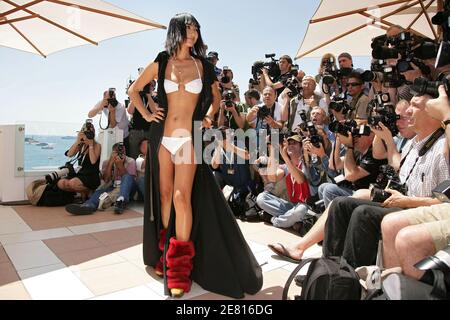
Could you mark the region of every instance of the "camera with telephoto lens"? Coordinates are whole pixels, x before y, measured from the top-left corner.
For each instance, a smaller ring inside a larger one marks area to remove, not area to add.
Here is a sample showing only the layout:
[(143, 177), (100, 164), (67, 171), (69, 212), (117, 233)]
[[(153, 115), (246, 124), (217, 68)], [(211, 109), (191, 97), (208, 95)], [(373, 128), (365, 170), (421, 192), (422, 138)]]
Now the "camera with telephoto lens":
[(293, 76), (284, 82), (283, 83), (284, 87), (290, 90), (287, 93), (288, 97), (291, 98), (295, 97), (300, 95), (300, 93), (302, 90), (302, 88), (299, 82), (296, 77)]
[(347, 120), (343, 123), (340, 122), (336, 120), (329, 124), (329, 130), (332, 132), (336, 134), (340, 134), (347, 137), (350, 136), (347, 134), (353, 130), (353, 128), (357, 128), (357, 124), (355, 120)]
[(233, 90), (225, 90), (222, 95), (224, 102), (226, 108), (230, 108), (234, 106), (235, 105), (234, 101), (236, 98), (236, 96)]
[(109, 104), (115, 108), (118, 104), (118, 102), (115, 95), (116, 89), (114, 88), (109, 88), (108, 91), (108, 100), (107, 98), (108, 104)]
[(380, 60), (376, 59), (371, 64), (371, 69), (369, 70), (364, 71), (361, 75), (362, 80), (365, 82), (371, 82), (376, 80), (383, 81), (383, 72), (384, 64), (385, 66), (384, 60)]
[(323, 145), (324, 143), (322, 136), (319, 135), (317, 130), (313, 122), (309, 121), (308, 123), (307, 121), (307, 129), (309, 133), (309, 138), (312, 145), (317, 148), (320, 148), (321, 144)]
[(76, 173), (73, 166), (70, 162), (68, 162), (63, 166), (59, 167), (58, 170), (57, 170), (46, 175), (45, 174), (45, 179), (48, 184), (51, 184), (56, 182), (61, 178), (68, 178), (75, 177)]
[(406, 80), (404, 76), (399, 73), (397, 66), (384, 66), (383, 69), (383, 85), (388, 88), (397, 88), (401, 86), (406, 83)]
[(441, 81), (429, 81), (422, 77), (420, 77), (415, 79), (412, 86), (410, 86), (410, 91), (415, 94), (418, 95), (425, 95), (425, 94), (430, 96), (433, 98), (437, 98), (439, 95), (439, 91), (438, 89), (440, 85), (443, 85), (448, 96), (449, 98), (450, 96), (450, 89), (449, 82), (447, 78), (445, 78)]
[(376, 183), (370, 186), (370, 200), (374, 202), (382, 203), (393, 194), (383, 189), (387, 188), (398, 191), (404, 195), (408, 194), (406, 185), (402, 184), (400, 180), (399, 176), (396, 170), (392, 166), (388, 165), (382, 165), (380, 168), (379, 173), (376, 179)]
[(416, 263), (414, 266), (416, 268), (423, 271), (430, 270), (441, 270), (444, 274), (444, 280), (447, 287), (450, 286), (449, 279), (450, 281), (450, 244), (443, 249), (439, 251), (435, 254), (427, 257)]
[(329, 105), (329, 109), (338, 112), (342, 113), (344, 116), (353, 110), (351, 106), (350, 106), (345, 98), (337, 96), (334, 96), (332, 100)]
[(228, 76), (228, 72), (232, 70), (227, 66), (224, 66), (222, 70), (223, 76), (221, 77), (220, 82), (226, 84), (231, 82), (231, 78), (232, 77)]
[(400, 116), (396, 114), (394, 105), (392, 104), (389, 93), (380, 93), (375, 95), (374, 99), (369, 103), (368, 109), (369, 111), (368, 124), (373, 127), (378, 127), (380, 122), (384, 124), (391, 132), (393, 136), (397, 135), (399, 131), (396, 123), (400, 118)]

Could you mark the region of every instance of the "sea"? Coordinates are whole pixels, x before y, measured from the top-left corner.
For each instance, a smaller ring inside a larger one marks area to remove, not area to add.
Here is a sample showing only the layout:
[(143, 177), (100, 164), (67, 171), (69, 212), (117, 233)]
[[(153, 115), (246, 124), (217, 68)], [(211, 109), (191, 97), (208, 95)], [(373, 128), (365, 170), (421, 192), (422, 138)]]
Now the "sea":
[(76, 140), (76, 136), (60, 136), (38, 135), (25, 135), (24, 158), (25, 171), (48, 169), (49, 167), (56, 168), (62, 166), (70, 159), (64, 155), (65, 153)]

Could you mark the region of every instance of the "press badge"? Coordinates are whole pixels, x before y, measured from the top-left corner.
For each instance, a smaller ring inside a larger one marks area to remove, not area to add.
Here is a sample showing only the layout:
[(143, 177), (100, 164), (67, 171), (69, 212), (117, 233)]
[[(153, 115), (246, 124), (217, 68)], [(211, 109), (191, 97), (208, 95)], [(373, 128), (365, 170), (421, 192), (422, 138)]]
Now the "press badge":
[(233, 168), (229, 168), (227, 171), (228, 175), (234, 175), (235, 171)]

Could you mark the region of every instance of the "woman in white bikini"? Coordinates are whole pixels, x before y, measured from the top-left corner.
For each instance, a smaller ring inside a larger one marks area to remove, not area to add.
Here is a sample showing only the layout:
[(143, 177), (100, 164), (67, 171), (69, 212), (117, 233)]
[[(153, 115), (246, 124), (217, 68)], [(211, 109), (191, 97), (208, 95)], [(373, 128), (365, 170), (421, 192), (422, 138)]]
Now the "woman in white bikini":
[[(244, 291), (257, 292), (262, 284), (262, 278), (255, 273), (255, 279), (248, 280), (242, 284), (240, 279), (235, 280), (231, 285), (216, 279), (224, 276), (215, 273), (223, 273), (220, 264), (224, 264), (228, 272), (234, 273), (234, 263), (242, 263), (253, 270), (259, 268), (240, 232), (207, 164), (199, 160), (194, 151), (193, 142), (194, 130), (199, 130), (200, 126), (193, 124), (196, 120), (206, 126), (211, 126), (213, 117), (219, 108), (220, 96), (213, 66), (205, 59), (205, 47), (201, 36), (199, 23), (192, 15), (184, 13), (175, 16), (170, 22), (166, 43), (166, 51), (161, 52), (129, 89), (129, 95), (144, 119), (151, 122), (146, 172), (146, 189), (144, 224), (144, 263), (155, 267), (156, 275), (164, 276), (166, 293), (178, 298), (191, 289), (191, 273), (194, 280), (208, 290), (238, 297), (242, 296)], [(139, 92), (153, 79), (158, 79), (158, 100), (160, 108), (151, 114), (140, 101)], [(240, 246), (249, 257), (248, 262), (242, 262), (242, 254), (236, 262), (229, 258), (229, 251), (235, 246)], [(231, 228), (231, 236), (237, 233), (236, 240), (231, 245), (224, 243), (221, 233), (214, 229)], [(237, 278), (232, 275), (224, 278)], [(248, 290), (248, 286), (257, 288)], [(256, 281), (257, 285), (250, 285)]]

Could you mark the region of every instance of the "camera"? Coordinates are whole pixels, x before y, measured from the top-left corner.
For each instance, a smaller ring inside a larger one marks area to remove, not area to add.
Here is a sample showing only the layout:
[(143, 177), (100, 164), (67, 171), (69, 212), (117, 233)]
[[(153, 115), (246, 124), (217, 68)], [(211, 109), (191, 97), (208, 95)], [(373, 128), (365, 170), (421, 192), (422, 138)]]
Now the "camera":
[(76, 175), (75, 171), (72, 164), (68, 162), (63, 166), (59, 167), (57, 171), (52, 172), (49, 174), (45, 175), (45, 179), (48, 184), (50, 184), (54, 183), (61, 178), (66, 177), (68, 178), (73, 177)]
[(294, 76), (283, 82), (284, 87), (289, 89), (289, 91), (287, 94), (289, 98), (292, 98), (298, 96), (301, 98), (301, 93), (302, 89), (299, 82), (298, 81)]
[(234, 106), (235, 105), (234, 101), (236, 98), (236, 96), (233, 90), (225, 90), (222, 95), (222, 96), (224, 100), (225, 106), (226, 108), (230, 108)]
[(309, 138), (312, 145), (317, 148), (320, 148), (321, 144), (325, 144), (324, 143), (322, 136), (319, 135), (317, 130), (313, 122), (309, 121), (308, 123), (307, 121), (307, 129), (309, 133)]
[(434, 255), (421, 260), (414, 265), (418, 269), (424, 271), (432, 269), (442, 270), (444, 273), (448, 275), (450, 268), (450, 245), (446, 245), (448, 246), (439, 251)]
[(83, 132), (88, 140), (93, 140), (95, 137), (95, 129), (91, 119), (87, 119), (85, 123), (83, 125), (81, 129), (81, 132)]
[(404, 76), (399, 73), (397, 66), (384, 66), (383, 69), (383, 84), (385, 87), (392, 88), (397, 88), (406, 83), (406, 80)]
[(348, 76), (352, 72), (352, 68), (344, 68), (338, 69), (335, 65), (335, 61), (333, 57), (331, 57), (325, 60), (324, 60), (322, 65), (325, 67), (323, 78), (323, 83), (327, 85), (331, 85), (336, 81), (340, 82), (339, 81), (344, 77)]
[(257, 166), (259, 169), (263, 168), (267, 168), (268, 164), (268, 158), (267, 156), (263, 156), (258, 159), (259, 160)]
[(376, 80), (383, 81), (383, 76), (384, 60), (379, 60), (377, 59), (371, 63), (371, 69), (365, 71), (361, 74), (361, 78), (366, 82), (371, 82)]
[(369, 113), (368, 122), (369, 126), (378, 127), (380, 122), (384, 124), (391, 132), (393, 136), (397, 135), (399, 131), (397, 127), (396, 121), (400, 119), (400, 116), (395, 113), (395, 108), (391, 101), (389, 93), (380, 93), (375, 95), (374, 99), (370, 102), (368, 107)]
[(379, 173), (376, 179), (376, 184), (372, 184), (369, 189), (370, 189), (370, 200), (374, 202), (383, 202), (393, 194), (383, 189), (389, 188), (395, 190), (396, 190), (405, 195), (406, 195), (407, 191), (406, 185), (402, 184), (399, 177), (397, 172), (392, 166), (388, 165), (382, 165), (380, 168)]
[(348, 104), (346, 99), (336, 96), (335, 95), (329, 105), (329, 109), (338, 112), (342, 113), (344, 115), (348, 114), (349, 112), (353, 110), (351, 106)]
[(441, 81), (429, 81), (423, 77), (419, 77), (414, 80), (413, 84), (410, 88), (410, 91), (415, 94), (419, 95), (423, 95), (427, 94), (433, 98), (437, 98), (439, 95), (438, 87), (441, 85), (444, 85), (446, 93), (450, 98), (449, 81), (445, 78)]
[(450, 180), (446, 180), (440, 184), (434, 189), (432, 191), (433, 195), (440, 201), (444, 203), (450, 203)]
[(271, 78), (278, 78), (281, 74), (281, 72), (278, 64), (278, 60), (275, 59), (276, 54), (265, 54), (265, 58), (271, 60), (266, 62), (262, 61), (255, 61), (252, 67), (251, 72), (253, 76), (253, 80), (258, 83), (259, 83), (258, 79), (258, 75), (262, 73), (262, 69), (265, 68), (268, 70), (268, 73)]
[(303, 110), (298, 111), (298, 113), (303, 122), (307, 122), (308, 120), (307, 116), (306, 111), (302, 109)]
[(123, 144), (124, 143), (119, 143), (117, 146), (117, 153), (120, 159), (124, 159), (125, 152), (125, 148)]
[(257, 114), (258, 118), (263, 119), (271, 115), (271, 110), (265, 105), (261, 105), (263, 106), (259, 106), (258, 112)]
[(329, 129), (331, 132), (340, 134), (345, 136), (348, 137), (348, 132), (351, 132), (353, 128), (357, 128), (357, 124), (355, 120), (347, 120), (343, 123), (340, 122), (336, 120), (336, 121), (331, 122), (329, 125)]
[(228, 66), (224, 66), (223, 69), (223, 76), (221, 78), (220, 82), (226, 84), (231, 82), (231, 77), (230, 77), (227, 75), (229, 70), (231, 70)]
[(115, 96), (116, 89), (114, 88), (109, 88), (108, 91), (108, 100), (107, 98), (108, 104), (109, 104), (115, 108), (118, 104), (118, 102)]

